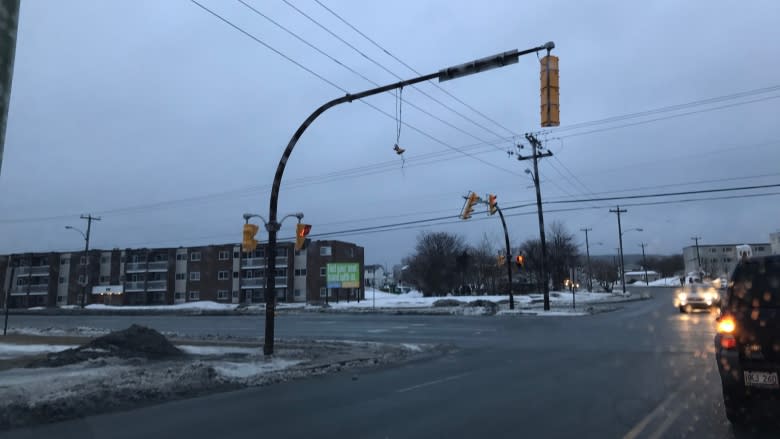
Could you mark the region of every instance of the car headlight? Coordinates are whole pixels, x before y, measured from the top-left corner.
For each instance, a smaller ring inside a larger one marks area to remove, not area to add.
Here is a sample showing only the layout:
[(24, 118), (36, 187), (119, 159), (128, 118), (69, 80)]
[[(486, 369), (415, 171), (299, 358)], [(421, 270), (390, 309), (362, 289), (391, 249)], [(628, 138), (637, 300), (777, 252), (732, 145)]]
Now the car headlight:
[(677, 298), (682, 301), (685, 301), (687, 298), (687, 294), (683, 292), (679, 292), (681, 293), (678, 293)]

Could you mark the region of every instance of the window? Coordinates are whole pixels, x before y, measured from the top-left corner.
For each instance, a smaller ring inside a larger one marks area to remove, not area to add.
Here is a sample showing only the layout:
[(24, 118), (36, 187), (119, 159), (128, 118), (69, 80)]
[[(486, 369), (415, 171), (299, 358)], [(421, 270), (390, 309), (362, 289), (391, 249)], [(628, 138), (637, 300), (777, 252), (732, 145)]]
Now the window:
[(59, 278), (59, 282), (60, 284), (64, 284), (66, 281), (65, 277), (60, 276)]
[(108, 263), (109, 259), (108, 257), (104, 256), (102, 256), (101, 259), (101, 263), (106, 264), (104, 263)]
[(175, 292), (174, 295), (175, 300), (181, 300), (185, 299), (185, 293), (183, 292)]
[(320, 297), (324, 297), (329, 296), (329, 292), (327, 288), (325, 287), (321, 287), (320, 290)]
[(190, 272), (189, 275), (189, 280), (192, 281), (199, 281), (200, 279), (200, 272)]
[(125, 280), (125, 275), (120, 275), (120, 282), (124, 282)]
[(239, 296), (239, 291), (237, 290), (233, 290), (232, 293), (232, 297), (234, 298), (238, 298)]
[(189, 299), (192, 300), (200, 300), (199, 291), (190, 291), (189, 294)]
[(228, 291), (226, 290), (218, 290), (217, 294), (217, 298), (223, 300), (228, 298)]
[(350, 248), (352, 247), (348, 248), (347, 249), (346, 251), (347, 257), (354, 257), (354, 248)]
[(186, 262), (187, 258), (187, 254), (185, 253), (177, 253), (176, 256), (176, 260), (178, 261), (185, 260)]
[(80, 259), (80, 265), (86, 265), (86, 260), (85, 256), (81, 256)]
[(712, 257), (711, 262), (717, 262), (717, 258), (713, 258)]
[(325, 277), (327, 274), (327, 270), (326, 266), (322, 266), (320, 269), (320, 276)]
[(305, 268), (301, 269), (295, 269), (294, 274), (296, 276), (306, 276), (307, 274), (307, 269)]
[(100, 276), (100, 278), (99, 279), (101, 284), (108, 284), (110, 280), (110, 277), (108, 276)]
[(175, 279), (178, 280), (186, 280), (186, 273), (176, 273), (175, 275)]
[(85, 282), (84, 278), (85, 279), (84, 275), (79, 275), (78, 278), (78, 283), (80, 284), (84, 284)]
[(70, 262), (70, 258), (66, 257), (65, 257), (61, 259), (61, 265), (68, 265)]
[(265, 257), (265, 254), (264, 249), (256, 249), (253, 256), (250, 256), (256, 258), (260, 258)]
[(712, 253), (714, 253), (718, 250), (714, 248), (713, 248), (709, 251)]
[(764, 246), (758, 246), (757, 249), (757, 251), (764, 251), (765, 247), (764, 249)]
[(239, 271), (233, 271), (233, 278), (236, 279), (239, 277)]
[(277, 248), (276, 252), (276, 256), (279, 257), (286, 257), (288, 254), (288, 249), (283, 247), (284, 248)]
[(229, 272), (227, 271), (219, 271), (218, 274), (218, 280), (228, 280), (229, 278)]
[(57, 303), (61, 303), (64, 302), (65, 296), (57, 296)]
[(220, 251), (218, 255), (218, 259), (221, 261), (224, 261), (229, 259), (230, 257), (230, 253), (227, 251)]
[(324, 247), (320, 247), (320, 256), (331, 256), (332, 252), (332, 250), (330, 246), (322, 246)]
[(302, 291), (299, 289), (295, 289), (294, 292), (294, 296), (297, 297), (301, 297), (302, 295)]
[(295, 254), (296, 256), (300, 256), (300, 255), (304, 254), (305, 250), (301, 250), (303, 249), (299, 250), (295, 250)]
[(240, 256), (240, 252), (236, 251), (233, 252), (233, 257), (234, 259), (238, 259)]
[(168, 260), (168, 255), (166, 254), (156, 254), (154, 257), (154, 261), (161, 262), (167, 262)]
[(200, 261), (201, 259), (201, 253), (199, 252), (192, 252), (190, 256), (191, 256), (190, 259), (192, 261)]
[(725, 247), (721, 250), (724, 252), (728, 252), (729, 249), (726, 247)]

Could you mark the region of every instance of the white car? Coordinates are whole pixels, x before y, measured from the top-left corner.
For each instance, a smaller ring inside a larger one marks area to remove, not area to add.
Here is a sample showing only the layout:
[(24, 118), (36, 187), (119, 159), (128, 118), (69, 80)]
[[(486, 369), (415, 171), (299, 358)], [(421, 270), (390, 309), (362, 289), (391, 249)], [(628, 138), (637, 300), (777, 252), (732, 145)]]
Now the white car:
[(721, 301), (720, 294), (716, 288), (710, 284), (698, 283), (694, 283), (682, 287), (675, 291), (674, 306), (678, 308), (681, 313), (688, 313), (696, 309), (708, 309), (720, 307)]

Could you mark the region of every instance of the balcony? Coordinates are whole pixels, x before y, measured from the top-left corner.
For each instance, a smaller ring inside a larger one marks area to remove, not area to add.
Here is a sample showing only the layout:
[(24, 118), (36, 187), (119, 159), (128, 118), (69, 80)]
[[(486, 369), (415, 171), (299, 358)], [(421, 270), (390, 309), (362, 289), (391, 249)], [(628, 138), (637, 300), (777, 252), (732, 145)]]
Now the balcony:
[(124, 290), (127, 292), (140, 292), (145, 291), (145, 282), (143, 281), (136, 281), (134, 282), (126, 282), (125, 285)]
[(45, 266), (21, 266), (15, 269), (18, 276), (49, 276), (49, 266), (47, 265)]
[[(241, 267), (249, 269), (256, 268), (266, 268), (266, 258), (248, 258), (246, 259), (242, 259), (241, 263)], [(276, 257), (276, 267), (286, 267), (288, 264), (288, 257)]]
[(147, 281), (146, 288), (147, 291), (166, 291), (167, 289), (167, 281), (163, 280), (154, 280), (150, 281)]
[(11, 295), (14, 296), (24, 296), (28, 294), (33, 295), (48, 295), (48, 284), (34, 284), (32, 285), (18, 285), (12, 290)]
[(145, 262), (130, 262), (125, 264), (125, 273), (133, 273), (144, 272), (146, 271), (147, 263)]
[[(264, 288), (265, 286), (266, 278), (250, 278), (246, 279), (242, 279), (241, 284), (241, 289), (246, 289), (253, 288), (251, 289)], [(287, 287), (287, 277), (283, 276), (276, 276), (275, 279), (275, 287), (279, 288), (282, 287)]]
[(154, 262), (149, 262), (148, 265), (148, 271), (151, 272), (164, 272), (168, 270), (168, 262), (166, 261), (156, 261)]

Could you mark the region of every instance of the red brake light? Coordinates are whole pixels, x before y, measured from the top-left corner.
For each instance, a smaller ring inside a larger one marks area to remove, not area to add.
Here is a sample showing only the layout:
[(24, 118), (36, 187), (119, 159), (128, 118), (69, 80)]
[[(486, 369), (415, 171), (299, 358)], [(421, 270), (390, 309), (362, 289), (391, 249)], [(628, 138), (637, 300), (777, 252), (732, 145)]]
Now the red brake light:
[(720, 344), (722, 348), (727, 349), (732, 349), (736, 348), (736, 341), (734, 337), (730, 335), (725, 335), (721, 337)]

